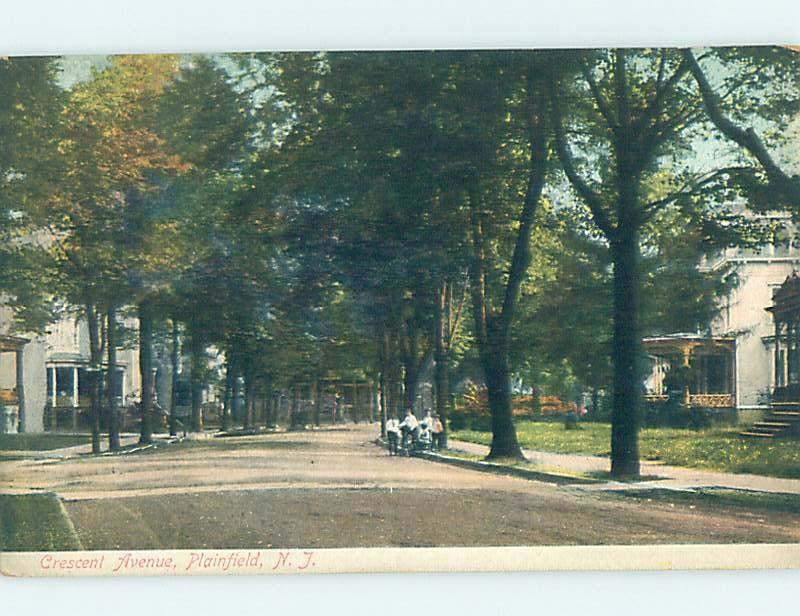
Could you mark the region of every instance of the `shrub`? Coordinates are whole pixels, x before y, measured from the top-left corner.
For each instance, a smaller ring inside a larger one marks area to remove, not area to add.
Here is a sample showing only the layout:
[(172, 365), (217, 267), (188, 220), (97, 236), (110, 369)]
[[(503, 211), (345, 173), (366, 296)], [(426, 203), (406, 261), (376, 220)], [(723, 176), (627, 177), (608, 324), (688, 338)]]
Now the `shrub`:
[(451, 431), (459, 431), (465, 429), (467, 425), (467, 416), (463, 413), (457, 413), (452, 415), (449, 419), (449, 427)]
[(471, 417), (469, 422), (470, 430), (482, 432), (491, 431), (492, 427), (491, 420), (491, 416), (483, 414), (476, 414)]

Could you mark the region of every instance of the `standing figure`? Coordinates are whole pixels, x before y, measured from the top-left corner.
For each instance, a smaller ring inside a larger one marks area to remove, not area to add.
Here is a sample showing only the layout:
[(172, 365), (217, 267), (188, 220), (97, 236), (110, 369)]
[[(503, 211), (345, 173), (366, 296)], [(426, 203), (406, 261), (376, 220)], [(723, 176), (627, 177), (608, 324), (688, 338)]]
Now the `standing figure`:
[(412, 444), (416, 443), (419, 436), (419, 423), (411, 408), (409, 408), (403, 421), (400, 425), (403, 437), (402, 440), (402, 445), (405, 450), (409, 448), (409, 438)]
[(386, 423), (386, 429), (389, 447), (389, 451), (390, 455), (397, 455), (400, 436), (400, 422), (396, 415), (393, 415)]
[(438, 414), (435, 414), (433, 420), (432, 434), (433, 436), (433, 448), (437, 450), (441, 449), (442, 443), (442, 435), (444, 431), (444, 426)]

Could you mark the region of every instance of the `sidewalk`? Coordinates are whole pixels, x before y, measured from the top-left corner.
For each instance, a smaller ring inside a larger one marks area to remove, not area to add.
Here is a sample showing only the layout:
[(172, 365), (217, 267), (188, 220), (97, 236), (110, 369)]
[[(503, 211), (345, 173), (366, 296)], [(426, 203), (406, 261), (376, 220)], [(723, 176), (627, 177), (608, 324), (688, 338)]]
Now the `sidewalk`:
[[(645, 479), (636, 483), (612, 481), (578, 486), (583, 490), (623, 490), (649, 488), (693, 489), (700, 488), (721, 488), (778, 493), (800, 494), (800, 479), (775, 478), (757, 475), (728, 473), (672, 466), (643, 461), (641, 465), (641, 474)], [(586, 473), (608, 472), (610, 468), (609, 458), (588, 455), (552, 453), (538, 451), (522, 450), (530, 463), (554, 471)], [(489, 447), (483, 445), (450, 439), (450, 448), (473, 455), (484, 456), (488, 454)]]

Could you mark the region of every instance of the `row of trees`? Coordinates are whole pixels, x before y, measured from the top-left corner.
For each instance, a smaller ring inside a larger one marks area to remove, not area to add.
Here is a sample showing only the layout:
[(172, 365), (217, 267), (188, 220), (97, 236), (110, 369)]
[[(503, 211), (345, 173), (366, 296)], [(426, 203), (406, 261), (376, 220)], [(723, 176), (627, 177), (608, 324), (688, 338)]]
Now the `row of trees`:
[[(786, 123), (798, 110), (798, 55), (782, 48), (753, 49), (253, 54), (215, 57), (127, 56), (111, 58), (88, 79), (66, 88), (57, 86), (58, 60), (1, 60), (10, 98), (0, 111), (2, 132), (29, 131), (14, 159), (0, 160), (11, 187), (4, 194), (4, 232), (30, 237), (48, 230), (37, 251), (28, 240), (14, 243), (17, 262), (6, 286), (26, 323), (42, 322), (50, 298), (59, 297), (80, 308), (90, 324), (93, 366), (115, 365), (118, 312), (133, 309), (138, 317), (142, 389), (142, 441), (151, 439), (153, 337), (170, 337), (174, 355), (183, 340), (192, 359), (193, 427), (199, 428), (206, 348), (214, 347), (225, 355), (227, 394), (241, 378), (251, 400), (257, 390), (317, 378), (332, 368), (358, 370), (379, 382), (383, 410), (391, 412), (413, 404), (421, 375), (433, 366), (438, 413), (447, 417), (452, 367), (476, 360), (487, 388), (493, 435), (490, 457), (521, 457), (512, 419), (511, 378), (515, 373), (535, 388), (547, 366), (565, 364), (586, 388), (613, 392), (612, 472), (619, 476), (638, 474), (638, 416), (642, 371), (640, 345), (642, 332), (696, 329), (707, 323), (722, 283), (694, 267), (702, 252), (734, 242), (759, 240), (730, 203), (743, 196), (752, 208), (797, 207), (797, 182), (778, 155)], [(92, 404), (97, 446), (103, 387), (115, 388), (97, 378)]]

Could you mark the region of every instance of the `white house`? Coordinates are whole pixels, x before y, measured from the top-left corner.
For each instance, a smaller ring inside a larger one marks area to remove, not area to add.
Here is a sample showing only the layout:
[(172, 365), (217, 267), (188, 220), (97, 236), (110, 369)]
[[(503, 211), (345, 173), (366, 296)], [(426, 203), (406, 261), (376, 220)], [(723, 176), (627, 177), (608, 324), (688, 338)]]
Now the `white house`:
[[(0, 429), (7, 431), (39, 432), (54, 429), (79, 429), (79, 410), (88, 406), (88, 370), (90, 362), (87, 322), (74, 316), (66, 315), (48, 327), (44, 335), (11, 333), (12, 317), (10, 308), (0, 306), (0, 402), (5, 408), (16, 407), (16, 421), (10, 421), (8, 426), (0, 425)], [(138, 368), (138, 348), (118, 348), (118, 370), (121, 376), (117, 398), (123, 403), (138, 396), (140, 389), (140, 376)], [(123, 324), (135, 329), (136, 319)]]
[(772, 304), (772, 294), (788, 276), (800, 268), (800, 249), (789, 215), (773, 214), (763, 219), (782, 227), (784, 231), (777, 233), (774, 242), (756, 249), (729, 248), (704, 258), (700, 264), (701, 270), (718, 273), (720, 277), (735, 276), (736, 281), (726, 297), (721, 299), (717, 316), (710, 325), (710, 336), (693, 333), (683, 333), (644, 339), (644, 346), (653, 361), (653, 372), (645, 383), (650, 400), (666, 399), (666, 394), (665, 375), (678, 363), (692, 366), (692, 381), (687, 388), (685, 402), (698, 406), (735, 409), (742, 412), (768, 410), (770, 395), (776, 384), (773, 354), (774, 342), (774, 321), (767, 310)]

